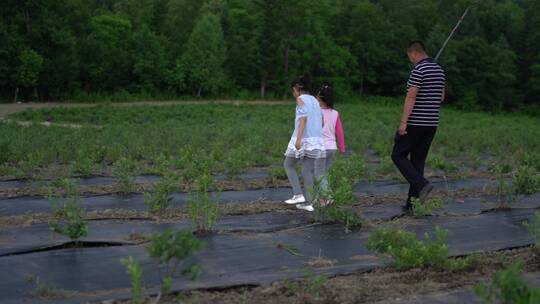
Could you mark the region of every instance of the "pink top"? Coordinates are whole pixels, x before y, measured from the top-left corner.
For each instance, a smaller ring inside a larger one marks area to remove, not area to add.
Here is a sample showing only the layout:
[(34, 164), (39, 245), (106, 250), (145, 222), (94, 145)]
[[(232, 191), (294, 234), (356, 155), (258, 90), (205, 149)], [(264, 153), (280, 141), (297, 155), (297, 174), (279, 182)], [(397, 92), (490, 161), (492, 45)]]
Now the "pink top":
[(335, 110), (327, 108), (322, 109), (324, 123), (323, 130), (324, 145), (326, 150), (337, 150), (338, 148), (341, 153), (345, 153), (345, 149), (344, 134), (342, 124), (339, 112)]

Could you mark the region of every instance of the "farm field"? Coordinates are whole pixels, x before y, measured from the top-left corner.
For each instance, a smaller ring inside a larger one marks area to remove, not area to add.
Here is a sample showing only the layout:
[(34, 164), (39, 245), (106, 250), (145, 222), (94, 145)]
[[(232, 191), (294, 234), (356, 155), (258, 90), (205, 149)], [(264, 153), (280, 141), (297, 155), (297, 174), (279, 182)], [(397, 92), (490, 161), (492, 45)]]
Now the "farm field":
[(244, 102), (222, 103), (144, 104), (55, 107), (9, 112), (0, 124), (0, 293), (2, 303), (153, 303), (158, 296), (161, 303), (481, 303), (498, 284), (490, 285), (491, 279), (503, 270), (509, 277), (518, 273), (530, 290), (532, 302), (540, 284), (540, 144), (540, 125), (537, 118), (521, 114), (493, 114), (443, 109), (440, 126), (428, 159), (426, 173), (435, 186), (433, 197), (426, 205), (416, 205), (413, 214), (407, 214), (401, 209), (409, 189), (389, 158), (402, 102), (388, 97), (337, 105), (343, 117), (347, 154), (340, 156), (328, 174), (335, 205), (308, 213), (281, 203), (292, 194), (281, 162), (293, 128), (294, 103), (251, 104)]

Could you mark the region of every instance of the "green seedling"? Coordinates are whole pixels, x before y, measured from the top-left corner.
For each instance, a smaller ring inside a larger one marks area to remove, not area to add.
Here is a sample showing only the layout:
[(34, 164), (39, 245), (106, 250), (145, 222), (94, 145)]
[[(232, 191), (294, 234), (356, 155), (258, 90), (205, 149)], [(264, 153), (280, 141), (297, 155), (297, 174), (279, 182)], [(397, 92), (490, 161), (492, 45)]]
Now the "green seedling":
[(137, 164), (133, 160), (126, 158), (122, 158), (114, 163), (113, 173), (117, 181), (121, 193), (129, 193), (133, 191), (135, 187), (135, 180), (137, 173)]
[(535, 173), (533, 168), (528, 166), (522, 166), (514, 173), (513, 184), (514, 191), (516, 195), (530, 195), (540, 191), (540, 175), (536, 174)]
[(130, 276), (131, 280), (131, 300), (133, 304), (142, 304), (143, 302), (142, 289), (143, 291), (142, 282), (142, 275), (143, 271), (139, 263), (130, 256), (130, 257), (121, 260), (121, 263), (127, 268), (127, 272)]
[(428, 216), (433, 215), (433, 212), (438, 209), (442, 208), (444, 204), (444, 200), (441, 198), (434, 198), (426, 200), (423, 204), (419, 199), (415, 198), (414, 197), (411, 201), (413, 214), (415, 216)]
[(526, 222), (525, 221), (524, 225), (528, 230), (529, 232), (533, 237), (535, 241), (535, 249), (540, 252), (540, 211), (536, 211), (538, 212), (535, 212), (535, 217), (534, 221), (528, 223)]
[(450, 270), (466, 268), (469, 264), (468, 259), (456, 260), (449, 259), (448, 247), (445, 243), (449, 231), (436, 227), (433, 238), (426, 233), (423, 240), (418, 240), (414, 233), (394, 228), (384, 228), (378, 229), (371, 233), (368, 238), (367, 248), (372, 251), (392, 257), (394, 267), (401, 270), (413, 268), (423, 268), (446, 269)]
[(474, 291), (477, 296), (481, 298), (484, 303), (520, 303), (527, 304), (540, 303), (540, 288), (536, 288), (529, 286), (526, 279), (519, 275), (523, 270), (524, 266), (523, 262), (515, 262), (505, 270), (497, 272), (490, 283), (482, 283), (475, 286)]
[(49, 193), (49, 200), (52, 204), (52, 208), (57, 218), (50, 223), (51, 231), (67, 236), (73, 240), (77, 240), (88, 235), (88, 228), (87, 221), (82, 218), (85, 211), (80, 205), (80, 198), (75, 184), (67, 178), (62, 181), (62, 194)]
[(197, 180), (197, 185), (198, 191), (193, 198), (188, 204), (188, 213), (193, 224), (194, 228), (197, 232), (204, 233), (211, 232), (219, 216), (219, 202), (215, 202), (211, 199), (209, 191), (208, 192), (213, 180), (210, 175), (202, 175)]
[(201, 270), (200, 266), (193, 264), (187, 264), (186, 260), (194, 254), (204, 248), (205, 243), (196, 238), (191, 231), (186, 230), (182, 230), (174, 232), (171, 230), (166, 230), (164, 233), (153, 235), (150, 244), (147, 248), (149, 256), (157, 260), (160, 266), (160, 273), (162, 284), (162, 290), (165, 294), (170, 292), (172, 284), (172, 279), (178, 275), (178, 271), (185, 276), (189, 276), (195, 280)]
[(161, 180), (156, 183), (155, 189), (154, 193), (144, 192), (144, 201), (148, 208), (149, 212), (154, 213), (159, 213), (165, 210), (170, 207), (173, 198), (172, 195), (177, 186), (178, 182), (177, 177), (172, 175), (165, 175)]

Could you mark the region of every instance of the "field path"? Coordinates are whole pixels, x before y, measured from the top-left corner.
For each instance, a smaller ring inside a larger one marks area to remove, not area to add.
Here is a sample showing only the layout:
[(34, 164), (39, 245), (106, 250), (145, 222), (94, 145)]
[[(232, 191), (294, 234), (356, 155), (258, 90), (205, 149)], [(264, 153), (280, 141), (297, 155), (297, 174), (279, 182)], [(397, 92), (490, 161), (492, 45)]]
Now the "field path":
[(149, 105), (164, 105), (162, 106), (173, 105), (198, 104), (208, 104), (212, 103), (217, 104), (230, 104), (237, 105), (246, 104), (265, 105), (288, 104), (293, 104), (293, 101), (264, 101), (260, 100), (250, 101), (226, 100), (200, 100), (202, 101), (195, 100), (191, 101), (185, 100), (187, 101), (147, 101), (129, 102), (107, 103), (80, 103), (60, 102), (38, 103), (17, 103), (19, 104), (11, 103), (8, 104), (0, 103), (0, 118), (4, 118), (11, 114), (29, 109), (37, 109), (61, 107), (89, 107), (107, 104), (117, 106), (126, 106)]

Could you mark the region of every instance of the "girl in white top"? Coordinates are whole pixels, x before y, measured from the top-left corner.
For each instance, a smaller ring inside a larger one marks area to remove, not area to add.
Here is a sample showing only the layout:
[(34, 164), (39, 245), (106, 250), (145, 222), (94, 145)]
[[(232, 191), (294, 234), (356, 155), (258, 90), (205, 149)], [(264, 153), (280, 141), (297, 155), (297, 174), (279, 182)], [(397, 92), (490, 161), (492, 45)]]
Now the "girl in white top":
[[(312, 199), (313, 198), (314, 178), (318, 180), (321, 184), (321, 189), (326, 192), (326, 181), (323, 177), (325, 172), (325, 152), (323, 134), (323, 117), (319, 103), (316, 98), (309, 94), (309, 81), (306, 76), (301, 76), (291, 84), (293, 94), (297, 103), (296, 107), (295, 128), (288, 145), (285, 155), (284, 166), (290, 183), (293, 189), (293, 197), (284, 202), (288, 204), (295, 204), (297, 208), (309, 211), (314, 211)], [(304, 181), (305, 194), (306, 198), (304, 197), (296, 170), (296, 165), (300, 160), (302, 164), (302, 174)]]

